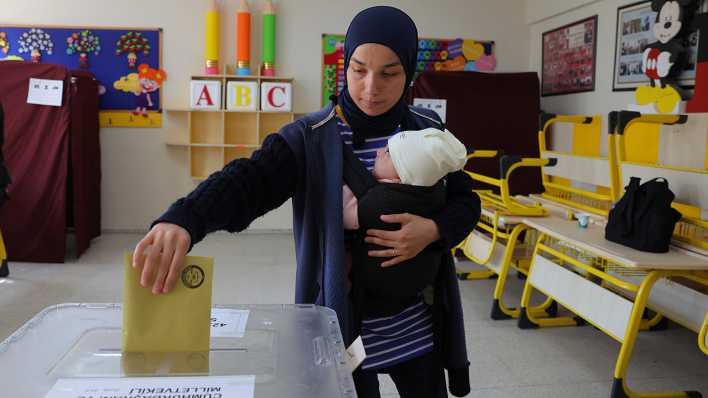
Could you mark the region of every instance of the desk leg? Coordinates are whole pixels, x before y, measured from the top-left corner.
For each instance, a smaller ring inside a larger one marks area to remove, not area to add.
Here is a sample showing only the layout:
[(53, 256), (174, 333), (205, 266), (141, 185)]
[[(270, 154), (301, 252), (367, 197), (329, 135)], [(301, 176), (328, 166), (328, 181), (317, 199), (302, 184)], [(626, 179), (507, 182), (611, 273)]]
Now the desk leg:
[[(495, 320), (500, 320), (514, 318), (518, 318), (520, 314), (519, 308), (508, 307), (504, 302), (504, 292), (507, 280), (513, 259), (513, 256), (520, 234), (529, 228), (526, 225), (518, 224), (514, 228), (509, 236), (501, 265), (498, 279), (495, 287), (491, 312), (491, 318)], [(552, 308), (553, 300), (548, 298), (544, 303), (537, 307), (532, 307), (528, 309), (537, 316), (543, 316), (548, 315), (547, 309)]]
[(618, 398), (681, 397), (699, 398), (703, 396), (698, 392), (692, 391), (687, 391), (652, 393), (640, 393), (630, 390), (626, 383), (625, 379), (641, 321), (652, 288), (656, 281), (661, 278), (666, 276), (666, 272), (658, 271), (653, 271), (648, 273), (642, 282), (635, 298), (629, 323), (621, 347), (616, 364), (614, 374), (614, 380), (611, 395), (612, 398)]
[[(476, 280), (493, 279), (497, 277), (496, 273), (491, 270), (480, 270), (476, 271), (468, 271), (466, 272), (456, 271), (459, 280)], [(459, 244), (452, 249), (452, 254), (454, 259), (457, 250), (463, 250), (464, 254), (464, 245), (466, 245), (472, 234), (471, 232), (470, 235)], [(469, 259), (474, 262), (474, 260), (470, 258), (465, 254), (465, 256)]]
[(708, 313), (706, 313), (706, 318), (705, 318), (703, 326), (699, 334), (699, 346), (703, 352), (707, 355), (708, 355)]
[[(526, 279), (520, 305), (520, 311), (518, 323), (518, 327), (522, 329), (533, 329), (541, 327), (581, 326), (585, 323), (579, 318), (561, 317), (539, 318), (537, 315), (539, 312), (529, 307), (530, 303), (531, 295), (534, 289), (531, 283), (531, 277), (539, 248), (539, 243), (544, 241), (546, 235), (540, 233), (532, 255), (532, 260), (528, 271), (529, 278)], [(538, 308), (542, 308), (552, 303), (552, 296), (543, 304)]]

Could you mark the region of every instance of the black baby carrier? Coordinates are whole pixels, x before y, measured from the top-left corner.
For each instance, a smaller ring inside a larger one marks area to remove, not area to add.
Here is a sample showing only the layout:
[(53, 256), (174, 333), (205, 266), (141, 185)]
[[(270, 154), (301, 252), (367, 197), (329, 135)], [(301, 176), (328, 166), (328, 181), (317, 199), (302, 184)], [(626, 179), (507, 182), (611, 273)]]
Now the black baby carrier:
[(399, 313), (417, 301), (425, 287), (433, 284), (446, 249), (442, 242), (434, 242), (415, 257), (390, 267), (383, 268), (380, 264), (389, 258), (368, 257), (368, 251), (390, 249), (364, 242), (367, 229), (398, 230), (401, 225), (386, 223), (380, 220), (380, 215), (389, 214), (410, 213), (429, 218), (441, 210), (446, 201), (446, 190), (442, 180), (432, 187), (427, 187), (388, 183), (379, 183), (357, 158), (350, 147), (343, 145), (343, 178), (358, 200), (358, 215), (360, 228), (355, 231), (346, 231), (348, 245), (352, 254), (352, 267), (350, 276), (352, 283), (351, 297), (354, 303), (356, 318), (391, 316)]

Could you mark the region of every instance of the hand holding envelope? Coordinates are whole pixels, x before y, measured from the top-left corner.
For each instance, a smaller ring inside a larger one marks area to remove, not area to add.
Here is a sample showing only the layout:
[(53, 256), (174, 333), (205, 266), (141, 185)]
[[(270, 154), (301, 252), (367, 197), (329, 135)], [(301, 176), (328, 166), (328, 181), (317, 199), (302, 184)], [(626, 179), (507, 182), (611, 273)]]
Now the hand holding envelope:
[(190, 233), (182, 227), (171, 223), (159, 223), (154, 225), (148, 234), (139, 242), (134, 251), (132, 264), (134, 268), (139, 268), (143, 270), (140, 279), (142, 286), (148, 288), (151, 284), (153, 295), (169, 293), (177, 282), (184, 267), (184, 260), (191, 243)]

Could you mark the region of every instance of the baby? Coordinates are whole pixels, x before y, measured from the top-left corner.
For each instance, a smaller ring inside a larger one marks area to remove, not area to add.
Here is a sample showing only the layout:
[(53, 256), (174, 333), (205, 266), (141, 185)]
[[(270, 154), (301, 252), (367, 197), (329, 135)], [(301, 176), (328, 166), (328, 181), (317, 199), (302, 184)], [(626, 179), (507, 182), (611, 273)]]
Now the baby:
[[(399, 230), (400, 225), (384, 223), (379, 217), (384, 214), (409, 213), (428, 218), (434, 217), (446, 205), (446, 192), (443, 178), (448, 174), (462, 169), (466, 165), (466, 147), (450, 132), (431, 128), (418, 131), (403, 131), (390, 138), (387, 147), (378, 151), (372, 174), (359, 172), (360, 176), (368, 175), (371, 180), (352, 189), (346, 184), (343, 188), (343, 208), (344, 226), (346, 230), (355, 230), (351, 248), (353, 258), (352, 281), (360, 284), (361, 299), (366, 300), (367, 316), (387, 316), (397, 314), (417, 299), (425, 287), (433, 284), (443, 253), (447, 249), (440, 241), (431, 244), (415, 257), (391, 267), (382, 268), (381, 263), (387, 259), (367, 256), (368, 251), (387, 249), (364, 241), (367, 229)], [(347, 163), (345, 153), (345, 168), (356, 167)], [(345, 169), (345, 180), (351, 171)], [(354, 192), (359, 192), (358, 200)]]

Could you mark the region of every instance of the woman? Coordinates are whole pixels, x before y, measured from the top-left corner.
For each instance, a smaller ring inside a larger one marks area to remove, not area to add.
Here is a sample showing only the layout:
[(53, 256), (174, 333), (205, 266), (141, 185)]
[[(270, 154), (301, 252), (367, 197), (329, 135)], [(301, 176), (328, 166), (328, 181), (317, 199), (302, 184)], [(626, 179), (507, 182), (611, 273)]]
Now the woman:
[[(144, 267), (140, 283), (157, 294), (167, 292), (173, 287), (183, 266), (183, 259), (189, 248), (210, 232), (223, 229), (234, 232), (246, 229), (250, 222), (292, 197), (297, 266), (295, 302), (323, 305), (336, 310), (347, 345), (362, 334), (368, 358), (353, 375), (359, 397), (380, 397), (377, 373), (389, 373), (403, 397), (447, 397), (443, 368), (447, 369), (451, 394), (461, 397), (469, 392), (469, 377), (460, 298), (452, 258), (447, 251), (432, 293), (394, 317), (358, 320), (354, 314), (367, 312), (351, 304), (349, 270), (357, 265), (348, 264), (342, 217), (342, 145), (352, 145), (366, 166), (373, 167), (371, 154), (386, 144), (387, 139), (401, 129), (414, 130), (445, 127), (433, 112), (407, 106), (403, 97), (414, 75), (417, 50), (417, 30), (412, 20), (400, 10), (390, 7), (373, 7), (358, 13), (349, 27), (345, 42), (346, 87), (328, 107), (282, 128), (280, 132), (269, 136), (251, 158), (237, 160), (211, 176), (185, 198), (179, 200), (162, 216), (135, 249), (135, 267)], [(382, 216), (382, 221), (401, 225), (398, 231), (369, 230), (367, 241), (389, 249), (369, 252), (370, 256), (390, 258), (382, 266), (393, 266), (415, 256), (431, 243), (441, 240), (450, 248), (464, 239), (477, 222), (480, 210), (479, 198), (471, 190), (471, 183), (463, 172), (447, 175), (447, 204), (442, 212), (432, 219), (406, 214)], [(148, 278), (156, 268), (156, 280)]]

